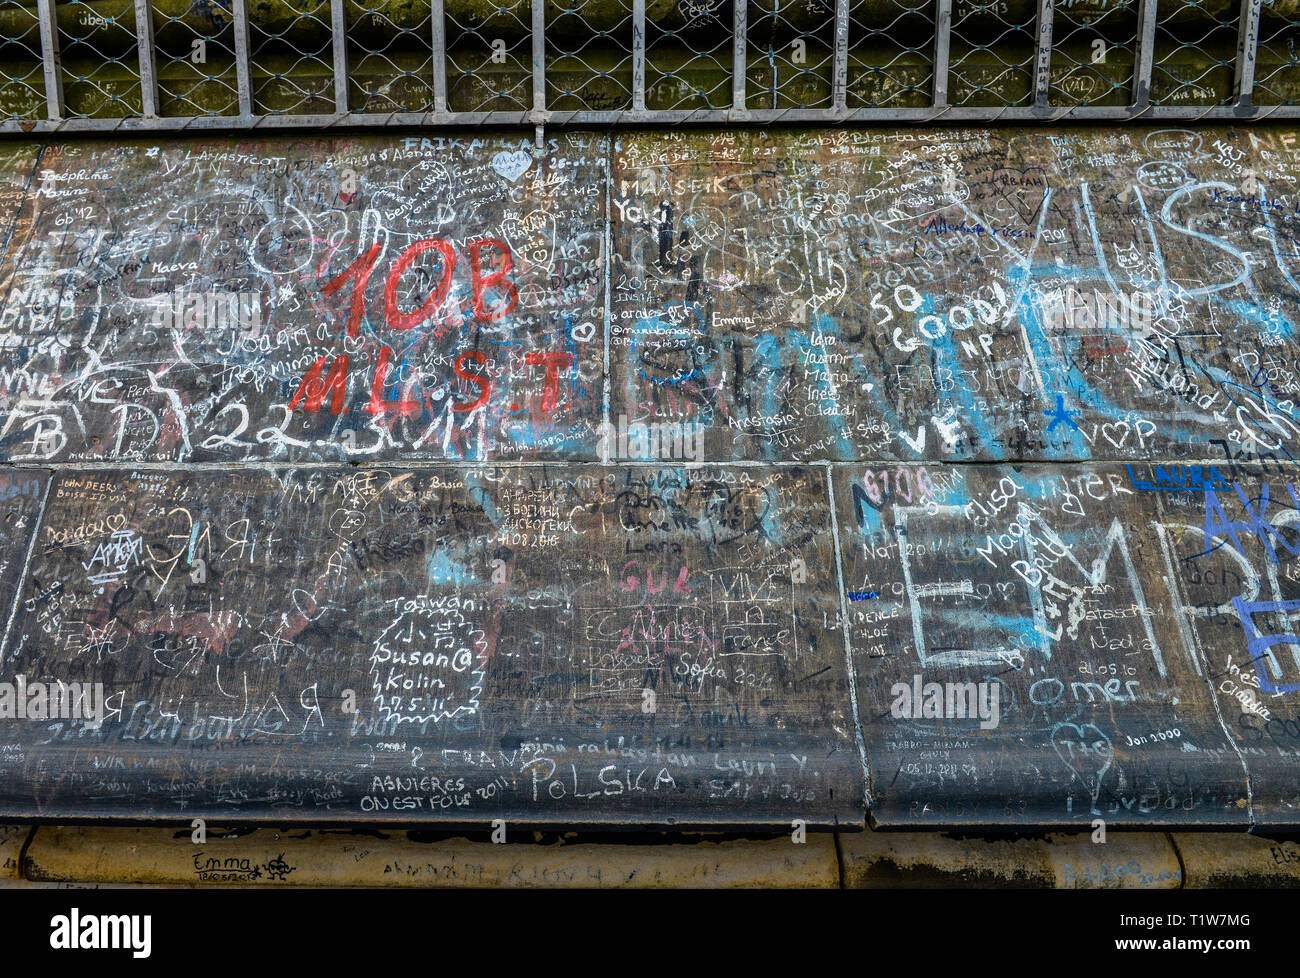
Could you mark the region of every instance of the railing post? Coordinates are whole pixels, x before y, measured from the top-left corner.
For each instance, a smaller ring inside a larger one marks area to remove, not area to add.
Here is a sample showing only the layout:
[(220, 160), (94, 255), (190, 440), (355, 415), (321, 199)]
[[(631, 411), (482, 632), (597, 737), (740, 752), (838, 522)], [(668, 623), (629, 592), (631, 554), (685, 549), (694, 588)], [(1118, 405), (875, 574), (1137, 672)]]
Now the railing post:
[(447, 52), (446, 43), (446, 30), (444, 0), (432, 0), (432, 57), (434, 104), (434, 113), (443, 114), (448, 112), (448, 103), (446, 65)]
[(747, 0), (733, 0), (733, 39), (732, 108), (733, 112), (743, 114), (746, 110), (747, 27)]
[(632, 15), (632, 108), (638, 112), (646, 109), (646, 73), (645, 0), (633, 0)]
[(535, 143), (539, 150), (545, 146), (544, 125), (546, 119), (547, 105), (545, 55), (545, 0), (531, 0), (533, 111), (532, 115), (535, 126)]
[(1053, 22), (1053, 0), (1038, 0), (1036, 53), (1033, 80), (1033, 102), (1036, 107), (1044, 108), (1047, 106), (1050, 87), (1051, 49)]
[(64, 102), (57, 25), (54, 8), (54, 0), (37, 0), (37, 8), (42, 50), (42, 56), (48, 119), (59, 120), (64, 117)]
[(936, 30), (933, 63), (933, 88), (932, 105), (937, 108), (948, 106), (948, 76), (952, 13), (952, 0), (936, 0), (935, 23)]
[(1262, 0), (1243, 0), (1239, 25), (1234, 92), (1236, 103), (1240, 106), (1253, 106), (1253, 93), (1258, 45)]
[(158, 95), (151, 4), (150, 0), (134, 0), (134, 6), (142, 102), (142, 116), (147, 117), (158, 117)]
[(337, 113), (344, 114), (349, 111), (348, 61), (346, 43), (346, 26), (343, 0), (331, 0), (332, 47), (334, 72), (334, 99)]
[(849, 0), (836, 0), (832, 88), (832, 107), (835, 112), (844, 112), (847, 108), (847, 62), (849, 42)]
[(1132, 97), (1132, 105), (1134, 109), (1141, 110), (1150, 106), (1150, 90), (1154, 51), (1157, 0), (1141, 0), (1139, 14), (1137, 44), (1134, 62)]
[(232, 0), (235, 60), (239, 113), (242, 118), (252, 116), (252, 90), (250, 66), (249, 26), (247, 10), (247, 0)]

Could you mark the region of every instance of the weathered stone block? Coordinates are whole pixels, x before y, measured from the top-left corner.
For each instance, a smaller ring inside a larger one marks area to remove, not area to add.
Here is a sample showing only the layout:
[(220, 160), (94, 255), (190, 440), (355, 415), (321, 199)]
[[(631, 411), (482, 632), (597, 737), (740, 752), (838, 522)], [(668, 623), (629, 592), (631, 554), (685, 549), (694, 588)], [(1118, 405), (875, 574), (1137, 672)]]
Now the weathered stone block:
[(212, 832), (203, 846), (191, 843), (189, 832), (158, 829), (42, 827), (28, 851), (24, 870), (33, 880), (134, 881), (148, 884), (193, 885), (457, 888), (835, 888), (839, 881), (834, 839), (830, 835), (810, 836), (806, 844), (793, 844), (789, 839), (638, 845), (568, 843), (541, 846), (522, 840), (499, 845), (453, 838), (434, 842), (415, 841), (398, 832), (354, 834), (344, 832), (258, 829), (229, 839)]

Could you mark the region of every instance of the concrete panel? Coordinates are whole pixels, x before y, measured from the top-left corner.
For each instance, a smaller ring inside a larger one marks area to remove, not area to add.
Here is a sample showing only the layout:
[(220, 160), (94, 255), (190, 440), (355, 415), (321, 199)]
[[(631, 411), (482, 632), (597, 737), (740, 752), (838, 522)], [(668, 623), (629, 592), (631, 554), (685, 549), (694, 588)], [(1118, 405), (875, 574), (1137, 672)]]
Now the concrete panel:
[[(44, 471), (7, 468), (0, 490), (14, 519), (0, 524), (0, 680), (104, 682), (110, 705), (104, 728), (0, 718), (0, 815), (256, 820), (564, 824), (832, 825), (861, 819), (863, 786), (854, 715), (865, 729), (876, 823), (891, 827), (1249, 826), (1294, 829), (1300, 686), (1298, 489), (1288, 474), (1297, 434), (1295, 200), (1300, 139), (1289, 128), (678, 133), (555, 136), (543, 152), (514, 137), (80, 143), (0, 156), (0, 456), (61, 470), (47, 496)], [(893, 713), (896, 686), (918, 678), (998, 689), (999, 723)]]
[(1069, 460), (1188, 459), (1268, 452), (1289, 459), (1294, 439), (1290, 403), (1296, 393), (1294, 327), (1300, 307), (1293, 239), (1300, 217), (1287, 190), (1296, 175), (1300, 146), (1293, 129), (905, 130), (689, 132), (627, 136), (617, 140), (614, 162), (611, 355), (612, 413), (636, 421), (687, 421), (705, 426), (710, 459)]
[(903, 833), (867, 832), (840, 838), (845, 888), (961, 888), (1178, 889), (1184, 877), (1174, 848), (1164, 833), (1120, 833), (1109, 835), (1105, 844), (1094, 844), (1090, 835), (1054, 835), (1042, 837), (968, 838), (937, 833)]
[(1300, 601), (1300, 540), (1295, 523), (1300, 512), (1300, 486), (1290, 465), (1266, 466), (1235, 465), (1205, 471), (1204, 488), (1190, 491), (1172, 490), (1168, 485), (1147, 495), (1155, 499), (1154, 528), (1165, 552), (1164, 577), (1176, 591), (1170, 613), (1188, 645), (1198, 648), (1217, 713), (1249, 771), (1251, 792), (1247, 807), (1253, 825), (1291, 830), (1300, 825), (1300, 790), (1295, 773), (1300, 747), (1300, 646), (1293, 620)]
[(103, 722), (0, 720), (0, 742), (19, 744), (19, 762), (0, 768), (0, 813), (33, 817), (286, 819), (297, 822), (448, 823), (485, 829), (489, 822), (702, 825), (862, 824), (862, 763), (853, 732), (825, 472), (819, 468), (515, 468), (351, 469), (63, 472), (53, 484), (4, 662), (5, 669), (50, 681), (102, 683), (107, 705)]
[(601, 418), (603, 263), (606, 143), (597, 135), (557, 135), (542, 152), (520, 138), (393, 136), (269, 141), (134, 141), (56, 145), (46, 151), (31, 202), (30, 231), (16, 242), (7, 341), (0, 355), (0, 375), (8, 379), (0, 448), (9, 460), (241, 461), (256, 460), (497, 459), (591, 457), (594, 426)]
[(1186, 872), (1185, 887), (1195, 889), (1233, 887), (1264, 888), (1300, 888), (1300, 845), (1291, 840), (1271, 839), (1252, 835), (1211, 833), (1174, 833), (1171, 838)]
[[(1206, 465), (1191, 490), (1188, 467), (1093, 465), (1073, 467), (933, 466), (836, 466), (835, 481), (849, 622), (870, 771), (873, 822), (883, 826), (976, 825), (1090, 827), (1095, 819), (1123, 826), (1248, 824), (1254, 819), (1295, 817), (1261, 799), (1261, 785), (1277, 796), (1293, 783), (1294, 760), (1245, 748), (1245, 737), (1264, 738), (1263, 720), (1238, 720), (1244, 708), (1223, 684), (1225, 660), (1236, 663), (1237, 687), (1257, 693), (1255, 670), (1231, 598), (1252, 585), (1246, 557), (1204, 538), (1207, 508), (1221, 501), (1232, 513), (1228, 472)], [(1244, 548), (1270, 537), (1262, 524), (1235, 526)], [(1274, 631), (1261, 612), (1259, 629)], [(1248, 498), (1262, 491), (1246, 481)]]
[(425, 843), (394, 832), (355, 834), (344, 832), (261, 829), (225, 839), (210, 833), (204, 845), (192, 844), (190, 831), (174, 832), (158, 829), (41, 827), (28, 850), (23, 870), (32, 880), (135, 881), (145, 884), (448, 888), (836, 888), (840, 881), (834, 836), (811, 836), (804, 845), (786, 839), (639, 845), (573, 843), (538, 845), (526, 840), (494, 844), (455, 838)]

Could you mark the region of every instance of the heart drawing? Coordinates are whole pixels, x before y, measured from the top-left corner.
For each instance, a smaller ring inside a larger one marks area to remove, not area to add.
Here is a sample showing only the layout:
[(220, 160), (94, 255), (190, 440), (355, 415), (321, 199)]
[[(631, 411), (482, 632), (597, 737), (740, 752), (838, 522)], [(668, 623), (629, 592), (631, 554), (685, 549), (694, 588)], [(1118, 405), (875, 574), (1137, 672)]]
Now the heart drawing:
[(528, 170), (532, 164), (533, 158), (528, 152), (521, 150), (512, 153), (504, 151), (493, 156), (492, 165), (496, 172), (513, 183)]
[(1114, 754), (1110, 739), (1092, 723), (1078, 724), (1070, 722), (1060, 722), (1052, 729), (1051, 742), (1058, 756), (1084, 786), (1091, 796), (1092, 814), (1100, 814), (1096, 807), (1103, 779), (1112, 764)]

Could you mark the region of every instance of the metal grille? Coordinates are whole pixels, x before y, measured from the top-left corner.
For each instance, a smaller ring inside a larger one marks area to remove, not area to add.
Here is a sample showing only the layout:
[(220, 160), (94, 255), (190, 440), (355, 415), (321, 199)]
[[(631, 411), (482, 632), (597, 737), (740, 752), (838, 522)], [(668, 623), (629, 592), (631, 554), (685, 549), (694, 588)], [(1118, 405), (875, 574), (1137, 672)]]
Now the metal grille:
[(1161, 104), (1197, 106), (1230, 104), (1234, 101), (1233, 71), (1242, 5), (1228, 0), (1205, 0), (1198, 4), (1163, 4), (1157, 14), (1156, 51), (1152, 83), (1153, 99)]
[(458, 113), (523, 112), (531, 108), (533, 97), (533, 59), (532, 15), (527, 2), (496, 6), (484, 17), (468, 4), (451, 0), (443, 19), (450, 90), (450, 109)]
[(170, 14), (164, 4), (157, 4), (152, 11), (156, 54), (154, 60), (157, 72), (161, 114), (170, 116), (205, 115), (238, 115), (239, 109), (233, 24), (230, 19), (213, 16), (206, 22), (196, 17), (186, 17), (179, 10)]
[(1300, 0), (410, 0), (383, 4), (338, 0), (0, 0), (0, 132), (219, 129), (393, 125), (560, 125), (801, 122), (809, 123), (1300, 118)]
[(785, 6), (775, 3), (761, 4), (749, 19), (747, 35), (747, 106), (751, 108), (824, 108), (833, 105), (835, 9), (833, 0), (808, 0), (804, 4)]
[(546, 46), (547, 105), (563, 110), (627, 110), (633, 107), (634, 58), (644, 77), (644, 33), (638, 41), (633, 29), (634, 15), (632, 0), (571, 0), (571, 4), (551, 18), (545, 30)]
[(369, 10), (359, 3), (344, 3), (347, 25), (344, 48), (345, 68), (349, 83), (346, 94), (346, 108), (362, 113), (432, 111), (435, 100), (432, 67), (431, 12), (428, 4), (389, 5)]
[(1138, 34), (1139, 0), (1119, 0), (1100, 9), (1064, 8), (1054, 14), (1053, 30), (1051, 87), (1048, 100), (1052, 104), (1121, 106), (1129, 104), (1133, 86), (1133, 75)]
[(145, 115), (140, 66), (132, 63), (141, 49), (138, 45), (137, 6), (130, 0), (112, 0), (106, 3), (77, 2), (52, 4), (57, 16), (57, 40), (62, 56), (63, 90), (67, 100), (66, 113), (77, 118)]
[(846, 104), (851, 107), (886, 106), (920, 108), (943, 103), (947, 76), (944, 72), (945, 87), (934, 88), (936, 47), (941, 43), (947, 48), (949, 33), (937, 34), (935, 28), (936, 4), (928, 0), (861, 0), (850, 5), (847, 59)]
[(649, 73), (646, 101), (648, 109), (688, 115), (733, 106), (744, 108), (745, 66), (748, 46), (744, 18), (746, 6), (722, 0), (681, 0), (668, 14), (646, 23), (646, 57)]
[(337, 96), (332, 62), (333, 38), (331, 4), (326, 0), (277, 0), (276, 4), (258, 5), (254, 8), (267, 13), (252, 20), (249, 31), (253, 102), (255, 111), (268, 115), (293, 114), (325, 114), (335, 109)]
[(975, 2), (971, 0), (954, 0), (953, 9), (949, 88), (950, 97), (955, 104), (988, 107), (1028, 105), (1033, 97), (1036, 18), (1028, 3), (1015, 4), (1002, 0)]
[(1293, 1), (1274, 0), (1263, 5), (1254, 88), (1254, 100), (1255, 104), (1272, 106), (1300, 103), (1300, 33), (1295, 30), (1296, 16), (1300, 14), (1300, 2)]
[(43, 109), (44, 95), (44, 83), (39, 19), (33, 9), (13, 0), (4, 0), (0, 5), (0, 21), (5, 27), (3, 42), (0, 46), (0, 118), (14, 119), (27, 117), (32, 105)]

